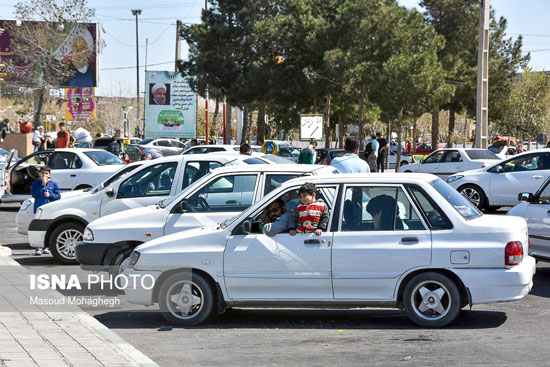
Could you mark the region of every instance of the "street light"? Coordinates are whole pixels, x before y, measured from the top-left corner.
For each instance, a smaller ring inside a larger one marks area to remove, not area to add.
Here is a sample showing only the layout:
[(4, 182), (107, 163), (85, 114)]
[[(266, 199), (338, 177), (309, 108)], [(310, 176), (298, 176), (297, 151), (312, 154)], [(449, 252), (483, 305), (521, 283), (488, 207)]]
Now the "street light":
[[(141, 13), (141, 9), (131, 9), (132, 13), (136, 18), (136, 64), (137, 86), (137, 120), (139, 125), (140, 111), (140, 93), (139, 72), (139, 50), (138, 39), (139, 41), (138, 34), (138, 17)], [(143, 131), (145, 131), (145, 126), (143, 126)]]

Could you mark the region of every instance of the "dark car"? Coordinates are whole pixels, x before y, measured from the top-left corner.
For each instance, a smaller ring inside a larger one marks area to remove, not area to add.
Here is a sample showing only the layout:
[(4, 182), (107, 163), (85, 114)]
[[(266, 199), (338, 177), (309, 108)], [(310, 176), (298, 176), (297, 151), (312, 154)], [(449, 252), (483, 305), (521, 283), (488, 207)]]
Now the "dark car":
[(316, 159), (315, 164), (330, 165), (332, 161), (335, 157), (339, 157), (344, 155), (345, 153), (343, 149), (329, 148), (318, 148), (317, 150), (316, 148), (317, 155)]

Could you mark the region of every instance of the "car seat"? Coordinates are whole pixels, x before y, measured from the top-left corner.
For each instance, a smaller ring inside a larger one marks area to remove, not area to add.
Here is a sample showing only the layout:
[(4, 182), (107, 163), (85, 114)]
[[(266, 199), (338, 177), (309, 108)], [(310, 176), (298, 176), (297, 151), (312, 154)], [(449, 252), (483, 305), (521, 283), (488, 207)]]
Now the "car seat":
[(361, 207), (358, 203), (348, 199), (344, 202), (343, 217), (343, 222), (342, 229), (348, 231), (353, 231), (358, 230), (361, 223)]

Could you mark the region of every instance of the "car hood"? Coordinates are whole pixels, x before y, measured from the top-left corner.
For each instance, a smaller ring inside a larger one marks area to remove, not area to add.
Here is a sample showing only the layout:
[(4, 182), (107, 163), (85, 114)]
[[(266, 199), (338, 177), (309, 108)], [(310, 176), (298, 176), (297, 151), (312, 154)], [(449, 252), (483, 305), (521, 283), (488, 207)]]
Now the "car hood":
[[(116, 227), (120, 229), (124, 228), (126, 224), (131, 224), (133, 227), (138, 219), (142, 220), (146, 218), (150, 218), (153, 219), (157, 217), (160, 212), (164, 210), (159, 208), (155, 205), (147, 206), (124, 210), (101, 217), (90, 223), (90, 228), (97, 229), (101, 229), (105, 228), (112, 229)], [(155, 217), (150, 217), (153, 213)]]
[(42, 213), (43, 218), (47, 213), (52, 213), (69, 208), (81, 208), (83, 202), (88, 202), (94, 195), (98, 195), (98, 193), (91, 193), (84, 190), (75, 190), (77, 191), (72, 191), (61, 193), (61, 200), (54, 201), (46, 204), (42, 206), (43, 214)]
[(192, 229), (181, 232), (175, 233), (152, 240), (141, 245), (136, 248), (141, 254), (147, 253), (170, 252), (179, 252), (183, 243), (185, 243), (185, 247), (187, 251), (196, 251), (196, 247), (202, 246), (203, 239), (206, 237), (211, 235), (216, 232), (228, 232), (224, 229), (218, 229), (218, 226), (206, 226)]
[(418, 170), (418, 168), (421, 163), (417, 163), (419, 162), (415, 163), (411, 163), (406, 165), (404, 165), (399, 168), (399, 172), (403, 172), (407, 170), (412, 170), (410, 171), (417, 170)]

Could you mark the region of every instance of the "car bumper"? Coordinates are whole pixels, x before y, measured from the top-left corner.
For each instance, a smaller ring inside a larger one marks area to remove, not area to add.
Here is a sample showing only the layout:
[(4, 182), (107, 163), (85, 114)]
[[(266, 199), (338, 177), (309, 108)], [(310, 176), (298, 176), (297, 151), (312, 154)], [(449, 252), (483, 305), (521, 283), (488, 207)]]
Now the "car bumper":
[(454, 269), (453, 271), (458, 275), (470, 292), (472, 304), (476, 304), (502, 302), (517, 300), (526, 296), (532, 288), (533, 284), (533, 277), (536, 271), (536, 262), (534, 258), (527, 255), (519, 265), (503, 269)]
[(155, 287), (151, 287), (151, 285), (160, 286), (155, 284), (161, 273), (160, 271), (139, 271), (132, 268), (124, 270), (122, 274), (127, 277), (129, 280), (128, 286), (124, 289), (128, 302), (134, 304), (138, 304), (148, 306), (152, 305), (156, 302), (153, 299), (153, 291)]
[(83, 270), (92, 270), (96, 271), (105, 269), (99, 267), (104, 267), (103, 261), (106, 253), (111, 244), (107, 243), (89, 243), (79, 242), (75, 248), (75, 255), (77, 260), (80, 264)]
[(29, 230), (27, 234), (30, 246), (32, 247), (39, 248), (45, 247), (46, 245), (45, 243), (46, 231), (35, 231)]

